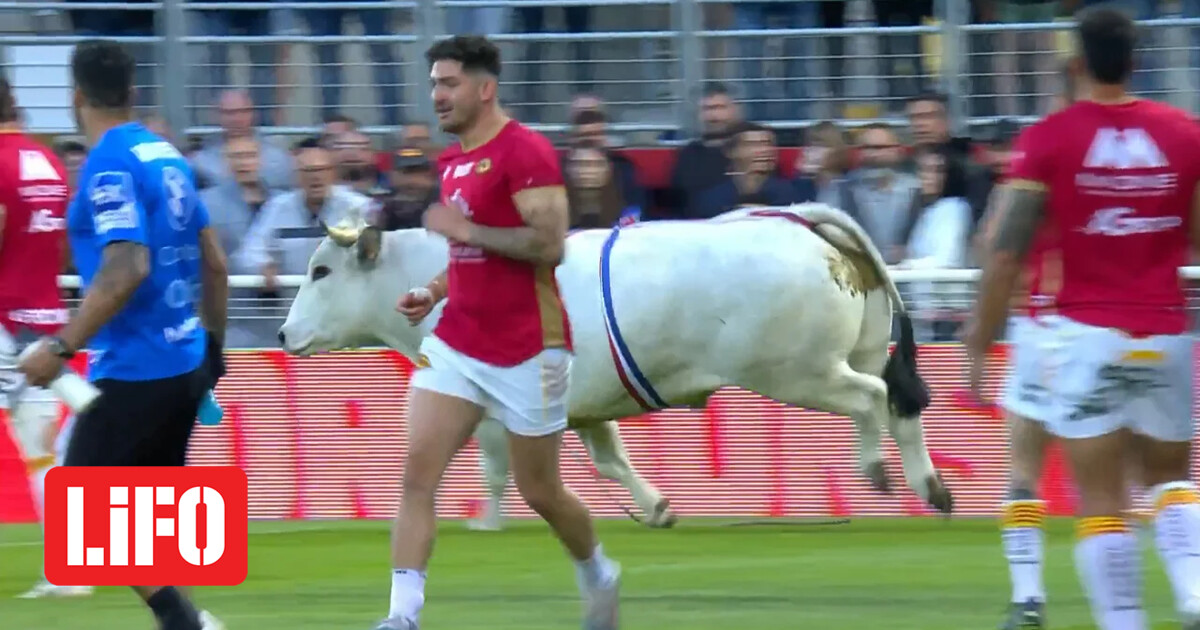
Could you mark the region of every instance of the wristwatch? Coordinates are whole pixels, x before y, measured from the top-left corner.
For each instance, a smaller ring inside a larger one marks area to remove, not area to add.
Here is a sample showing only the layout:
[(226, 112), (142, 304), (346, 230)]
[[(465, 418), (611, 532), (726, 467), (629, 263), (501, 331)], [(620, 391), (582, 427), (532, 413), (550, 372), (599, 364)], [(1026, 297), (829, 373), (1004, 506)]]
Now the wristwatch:
[(71, 359), (76, 355), (75, 351), (70, 349), (64, 341), (59, 336), (47, 337), (45, 342), (52, 353), (57, 356), (63, 359)]

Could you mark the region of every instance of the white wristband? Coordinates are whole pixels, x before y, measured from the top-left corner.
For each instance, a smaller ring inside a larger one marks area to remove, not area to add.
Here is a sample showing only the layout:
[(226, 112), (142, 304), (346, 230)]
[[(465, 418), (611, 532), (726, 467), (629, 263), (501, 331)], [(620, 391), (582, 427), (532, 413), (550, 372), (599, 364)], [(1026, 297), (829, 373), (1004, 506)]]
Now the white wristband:
[(428, 288), (424, 287), (420, 287), (412, 289), (408, 293), (415, 298), (433, 300), (433, 294)]

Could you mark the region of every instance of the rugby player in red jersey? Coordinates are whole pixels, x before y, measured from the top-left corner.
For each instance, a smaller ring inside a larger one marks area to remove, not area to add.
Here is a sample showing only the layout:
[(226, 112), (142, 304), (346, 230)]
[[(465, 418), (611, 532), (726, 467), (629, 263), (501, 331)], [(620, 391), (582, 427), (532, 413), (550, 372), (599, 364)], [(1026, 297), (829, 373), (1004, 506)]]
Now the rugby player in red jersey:
[[(1043, 577), (1045, 504), (1036, 494), (1051, 436), (1045, 427), (1047, 387), (1042, 351), (1044, 325), (1039, 319), (1053, 313), (1054, 295), (1059, 285), (1060, 259), (1052, 228), (1043, 224), (1031, 248), (1011, 304), (1013, 315), (1008, 319), (1009, 361), (1010, 369), (1001, 403), (1009, 430), (1010, 477), (1008, 494), (1002, 507), (1001, 522), (1003, 549), (1008, 564), (1012, 589), (1009, 609), (1000, 629), (1007, 630), (1043, 628), (1046, 596)], [(995, 233), (997, 209), (1003, 197), (1003, 186), (996, 186), (981, 232), (980, 251), (986, 251)], [(1067, 107), (1080, 97), (1078, 90), (1081, 84), (1067, 68), (1064, 74), (1064, 89), (1056, 98), (1055, 110)], [(1013, 155), (1022, 153), (1020, 139), (1013, 149)], [(1009, 166), (1005, 166), (1003, 177), (1009, 177)]]
[(1188, 335), (1183, 286), (1177, 270), (1188, 261), (1190, 245), (1200, 240), (1200, 129), (1185, 113), (1170, 106), (1134, 98), (1124, 89), (1133, 69), (1135, 25), (1127, 15), (1108, 7), (1094, 7), (1080, 14), (1077, 30), (1081, 69), (1086, 73), (1088, 96), (1025, 130), (1003, 194), (983, 273), (974, 326), (967, 339), (974, 387), (978, 390), (983, 359), (1000, 329), (1024, 260), (1043, 224), (1053, 224), (1061, 257), (1061, 283), (1056, 298), (1056, 314), (1046, 318), (1047, 428), (1063, 441), (1081, 492), (1076, 564), (1098, 626), (1103, 630), (1140, 630), (1147, 627), (1141, 592), (1140, 551), (1127, 516), (1130, 478), (1122, 461), (1131, 452), (1140, 466), (1141, 481), (1152, 489), (1156, 539), (1185, 629), (1200, 629), (1200, 494), (1189, 479), (1192, 422), (1192, 341)]
[[(57, 282), (65, 251), (65, 214), (69, 194), (65, 169), (53, 151), (23, 134), (10, 84), (0, 77), (0, 234), (0, 407), (8, 411), (10, 429), (24, 457), (39, 520), (42, 516), (44, 478), (55, 462), (54, 444), (59, 410), (58, 400), (46, 389), (29, 386), (17, 368), (17, 357), (25, 345), (42, 336), (54, 334), (68, 320), (68, 312), (62, 301)], [(43, 579), (21, 597), (90, 595), (91, 587), (54, 586)]]
[(424, 599), (425, 572), (435, 535), (435, 495), (445, 469), (485, 415), (499, 420), (507, 429), (515, 483), (529, 506), (547, 521), (576, 563), (580, 590), (586, 605), (583, 627), (588, 630), (617, 629), (619, 566), (604, 555), (585, 505), (564, 485), (559, 473), (559, 450), (567, 419), (567, 395), (571, 358), (570, 330), (553, 272), (564, 252), (569, 209), (558, 158), (549, 140), (506, 116), (498, 103), (500, 56), (496, 46), (481, 36), (458, 36), (437, 42), (425, 55), (431, 67), (434, 105), (442, 128), (460, 139), (437, 160), (442, 200), (425, 211), (425, 228), (449, 239), (451, 260), (445, 274), (403, 297), (397, 308), (415, 323), (426, 317), (438, 302), (447, 300), (437, 327), (421, 346), (421, 359), (412, 380), (402, 498), (392, 537), (393, 578), (389, 616), (377, 630), (414, 630)]

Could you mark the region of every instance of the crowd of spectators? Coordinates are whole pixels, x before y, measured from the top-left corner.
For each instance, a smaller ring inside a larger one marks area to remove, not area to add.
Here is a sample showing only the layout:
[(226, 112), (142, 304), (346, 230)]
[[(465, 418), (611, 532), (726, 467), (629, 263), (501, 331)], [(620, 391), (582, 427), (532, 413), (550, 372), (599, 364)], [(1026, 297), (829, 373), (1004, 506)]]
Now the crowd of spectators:
[[(856, 41), (838, 32), (848, 25), (849, 0), (753, 0), (703, 3), (703, 28), (722, 30), (828, 29), (826, 36), (737, 36), (711, 43), (710, 57), (732, 60), (725, 67), (752, 121), (811, 120), (824, 103), (851, 103), (847, 85)], [(971, 33), (966, 67), (971, 114), (982, 117), (1030, 115), (1044, 110), (1054, 86), (1055, 35), (1052, 30), (1003, 30)], [(359, 32), (373, 38), (412, 33), (418, 25), (429, 28), (412, 9), (329, 8), (329, 0), (318, 8), (239, 9), (232, 8), (187, 10), (189, 32), (201, 37), (346, 36)], [(260, 125), (282, 124), (281, 108), (298, 82), (293, 74), (310, 70), (289, 62), (294, 44), (280, 39), (231, 43), (210, 39), (194, 47), (192, 102), (209, 103), (215, 94), (231, 87), (230, 49), (244, 47), (250, 70), (246, 75)], [(519, 6), (444, 6), (436, 32), (492, 34), (586, 33), (598, 31), (596, 6), (539, 6), (522, 2)], [(911, 29), (876, 36), (877, 102), (890, 114), (901, 114), (904, 102), (920, 90), (923, 78), (937, 75), (941, 61), (924, 49), (930, 45)], [(405, 92), (401, 64), (408, 62), (397, 43), (372, 39), (365, 42), (381, 124), (397, 127), (421, 89)], [(519, 103), (523, 119), (544, 119), (551, 100), (544, 71), (552, 43), (524, 38), (514, 45), (511, 103)], [(963, 0), (971, 24), (1037, 23), (1055, 20), (1100, 0)], [(69, 25), (77, 34), (144, 37), (155, 32), (152, 10), (70, 9)], [(344, 42), (315, 42), (312, 84), (320, 86), (317, 109), (325, 119), (345, 109)], [(885, 28), (930, 25), (937, 21), (934, 0), (854, 0), (870, 12), (865, 21), (856, 18), (854, 24)], [(595, 92), (603, 48), (598, 41), (568, 40), (557, 55), (567, 63), (566, 80), (575, 92)], [(1200, 15), (1200, 0), (1110, 0), (1126, 6), (1138, 19)], [(1141, 92), (1165, 90), (1162, 52), (1145, 53), (1135, 83)], [(141, 103), (156, 103), (153, 46), (140, 45)], [(1191, 30), (1192, 67), (1200, 67), (1200, 28)], [(655, 89), (653, 76), (642, 77), (648, 91)], [(631, 6), (621, 8), (634, 14), (652, 8)], [(629, 19), (627, 24), (651, 24), (649, 12), (644, 21)], [(1147, 47), (1163, 51), (1169, 46), (1147, 42)], [(648, 60), (659, 53), (648, 49), (641, 54)], [(133, 6), (151, 0), (126, 0)], [(198, 116), (194, 124), (212, 124)]]

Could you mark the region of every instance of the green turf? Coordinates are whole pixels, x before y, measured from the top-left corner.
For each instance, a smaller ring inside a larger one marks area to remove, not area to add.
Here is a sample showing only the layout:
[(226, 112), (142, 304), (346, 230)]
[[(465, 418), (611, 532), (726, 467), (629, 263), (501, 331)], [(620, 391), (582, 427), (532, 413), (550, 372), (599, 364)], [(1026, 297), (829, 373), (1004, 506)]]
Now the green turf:
[[(844, 526), (724, 526), (712, 520), (691, 520), (670, 531), (649, 531), (628, 522), (604, 522), (600, 528), (607, 550), (624, 564), (622, 621), (626, 630), (846, 629), (963, 630), (995, 628), (1009, 590), (994, 521), (861, 519)], [(232, 630), (369, 630), (386, 609), (390, 582), (386, 523), (256, 523), (251, 526), (249, 579), (238, 587), (197, 589), (198, 603), (219, 615)], [(578, 605), (573, 571), (543, 524), (521, 523), (500, 534), (467, 532), (457, 523), (445, 523), (432, 566), (423, 623), (425, 630), (565, 629), (578, 627)], [(38, 575), (41, 551), (35, 527), (0, 525), (0, 629), (137, 630), (153, 628), (152, 621), (125, 588), (103, 588), (91, 599), (26, 601), (11, 599)], [(1072, 567), (1070, 522), (1056, 520), (1049, 529), (1047, 576), (1051, 628), (1092, 628)], [(1157, 628), (1173, 628), (1169, 591), (1147, 539), (1148, 605)]]

